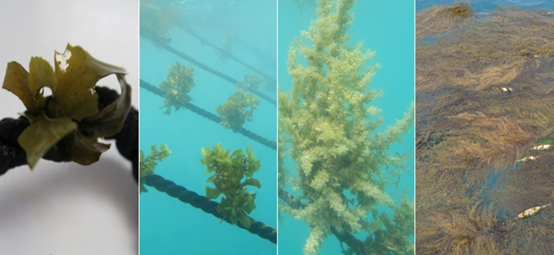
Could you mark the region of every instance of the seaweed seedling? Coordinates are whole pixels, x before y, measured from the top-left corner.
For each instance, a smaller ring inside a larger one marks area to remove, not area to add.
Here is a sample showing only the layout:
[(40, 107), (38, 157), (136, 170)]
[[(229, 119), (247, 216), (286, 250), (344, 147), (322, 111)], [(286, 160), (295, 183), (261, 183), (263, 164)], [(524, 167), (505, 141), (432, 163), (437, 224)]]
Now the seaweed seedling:
[(193, 78), (195, 74), (193, 68), (189, 68), (176, 62), (176, 64), (171, 66), (169, 72), (167, 76), (167, 80), (160, 83), (159, 87), (164, 90), (164, 94), (165, 100), (161, 108), (166, 108), (164, 113), (169, 116), (171, 112), (171, 107), (174, 107), (176, 111), (184, 107), (187, 103), (189, 103), (192, 99), (188, 94), (195, 85)]
[(219, 142), (213, 149), (206, 147), (202, 148), (202, 153), (204, 158), (200, 160), (203, 165), (206, 165), (206, 174), (215, 173), (206, 182), (214, 184), (215, 188), (206, 187), (206, 197), (209, 199), (215, 199), (223, 194), (221, 201), (217, 207), (217, 211), (223, 215), (225, 219), (229, 219), (232, 224), (237, 224), (237, 221), (249, 229), (252, 220), (248, 216), (256, 207), (254, 201), (256, 194), (247, 191), (246, 186), (253, 186), (261, 189), (261, 183), (256, 179), (252, 177), (254, 173), (258, 171), (260, 167), (260, 160), (256, 160), (251, 148), (247, 147), (245, 155), (241, 149), (235, 151), (229, 155), (229, 150), (224, 150)]
[[(64, 143), (71, 158), (74, 162), (84, 165), (89, 165), (97, 161), (102, 153), (110, 148), (109, 144), (98, 143), (98, 138), (113, 136), (121, 131), (125, 118), (130, 110), (131, 98), (131, 89), (124, 78), (126, 71), (121, 68), (104, 63), (95, 59), (87, 52), (79, 46), (68, 45), (63, 53), (55, 53), (55, 69), (45, 60), (39, 57), (31, 57), (28, 73), (18, 62), (9, 62), (2, 87), (17, 95), (27, 108), (26, 112), (22, 114), (31, 124), (18, 136), (18, 143), (26, 152), (28, 165), (32, 169), (38, 161), (49, 149), (60, 141)], [(121, 95), (112, 103), (100, 110), (98, 106), (98, 95), (95, 90), (96, 83), (101, 79), (112, 74), (116, 75), (121, 87)], [(44, 87), (48, 87), (52, 92), (52, 97), (43, 97)]]
[(226, 128), (231, 128), (235, 132), (240, 131), (245, 121), (252, 121), (252, 116), (253, 112), (259, 104), (259, 100), (257, 96), (253, 95), (247, 95), (246, 91), (239, 89), (224, 102), (223, 105), (218, 106), (216, 110), (218, 114), (222, 119), (221, 124)]
[(140, 3), (140, 26), (145, 29), (153, 33), (155, 33), (156, 37), (160, 39), (169, 38), (167, 34), (169, 29), (178, 25), (180, 21), (180, 17), (183, 15), (179, 8), (177, 8), (168, 2), (151, 0), (141, 0)]
[(140, 169), (140, 193), (149, 191), (144, 187), (144, 181), (146, 176), (153, 174), (157, 163), (163, 160), (168, 157), (171, 153), (166, 144), (160, 145), (160, 150), (156, 150), (156, 145), (151, 145), (151, 153), (147, 157), (141, 149), (140, 153), (140, 157), (139, 161)]
[(245, 89), (257, 90), (262, 81), (259, 75), (255, 74), (250, 74), (252, 75), (245, 75), (244, 78), (244, 82), (240, 82), (234, 85), (238, 88), (243, 89), (247, 90)]

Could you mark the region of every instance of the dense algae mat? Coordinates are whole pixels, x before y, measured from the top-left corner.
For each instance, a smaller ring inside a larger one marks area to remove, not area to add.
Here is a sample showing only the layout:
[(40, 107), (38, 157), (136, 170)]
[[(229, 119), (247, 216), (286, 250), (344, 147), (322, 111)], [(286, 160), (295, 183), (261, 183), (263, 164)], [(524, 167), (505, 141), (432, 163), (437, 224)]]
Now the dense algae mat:
[(416, 75), (417, 115), (416, 212), (416, 252), (420, 254), (554, 254), (554, 209), (546, 206), (538, 213), (518, 219), (518, 215), (528, 209), (552, 203), (554, 199), (554, 151), (551, 146), (554, 128), (554, 18), (548, 11), (504, 8), (477, 17), (468, 3), (458, 3), (454, 5), (434, 7), (417, 14)]

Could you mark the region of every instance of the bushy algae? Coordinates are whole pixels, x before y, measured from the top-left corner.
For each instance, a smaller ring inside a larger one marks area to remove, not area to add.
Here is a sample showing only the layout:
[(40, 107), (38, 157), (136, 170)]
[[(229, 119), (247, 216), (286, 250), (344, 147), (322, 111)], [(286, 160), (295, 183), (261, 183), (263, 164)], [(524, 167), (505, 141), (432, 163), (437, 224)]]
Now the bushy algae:
[(167, 80), (160, 83), (159, 86), (164, 92), (164, 97), (165, 99), (161, 108), (166, 108), (165, 112), (166, 116), (171, 114), (171, 108), (173, 107), (176, 111), (184, 107), (188, 103), (193, 99), (187, 94), (193, 89), (195, 85), (193, 78), (195, 74), (193, 68), (187, 67), (177, 62), (176, 61), (175, 65), (171, 65), (167, 76)]
[(155, 168), (157, 165), (157, 163), (167, 158), (171, 153), (166, 144), (161, 144), (159, 151), (156, 147), (156, 145), (151, 145), (151, 152), (146, 158), (142, 149), (140, 152), (139, 164), (140, 168), (140, 193), (149, 191), (144, 187), (144, 183), (145, 177), (149, 175), (154, 173)]
[(167, 42), (171, 39), (168, 36), (168, 30), (179, 25), (181, 15), (183, 15), (179, 8), (169, 2), (165, 1), (155, 0), (140, 0), (140, 23), (141, 29), (146, 29), (150, 33), (156, 34), (156, 39)]
[(260, 169), (260, 159), (256, 160), (251, 147), (247, 147), (246, 154), (240, 149), (236, 150), (229, 155), (229, 150), (224, 150), (219, 142), (212, 150), (208, 147), (202, 148), (202, 154), (204, 158), (200, 160), (203, 165), (206, 165), (206, 174), (214, 173), (206, 182), (214, 184), (215, 188), (206, 187), (206, 197), (209, 199), (215, 199), (222, 195), (221, 201), (217, 207), (217, 211), (222, 214), (225, 218), (229, 219), (232, 224), (239, 222), (244, 226), (249, 228), (252, 222), (248, 216), (256, 207), (254, 200), (257, 194), (247, 191), (246, 186), (253, 186), (261, 189), (261, 183), (256, 179), (251, 176)]
[(252, 116), (254, 111), (259, 104), (259, 100), (257, 96), (252, 94), (248, 95), (244, 89), (238, 89), (235, 93), (230, 96), (223, 104), (217, 107), (216, 111), (222, 119), (221, 123), (225, 128), (229, 128), (236, 132), (240, 131), (245, 121), (252, 121)]
[(256, 74), (253, 74), (249, 75), (245, 75), (244, 77), (244, 81), (236, 84), (234, 85), (238, 88), (245, 89), (257, 90), (262, 81), (260, 76)]
[[(310, 229), (310, 235), (304, 247), (304, 254), (317, 254), (325, 238), (332, 234), (348, 244), (345, 254), (413, 254), (413, 244), (408, 237), (413, 234), (413, 203), (405, 198), (395, 202), (384, 190), (387, 183), (383, 176), (385, 169), (403, 166), (401, 157), (388, 155), (387, 151), (392, 144), (401, 142), (401, 135), (406, 134), (413, 125), (413, 105), (396, 125), (382, 131), (377, 130), (382, 121), (377, 117), (381, 111), (369, 104), (382, 93), (367, 88), (377, 69), (377, 64), (366, 66), (375, 53), (363, 50), (362, 43), (351, 45), (347, 43), (350, 37), (346, 32), (354, 19), (350, 12), (355, 0), (319, 0), (318, 18), (313, 21), (309, 31), (301, 32), (308, 42), (299, 39), (294, 41), (289, 53), (288, 70), (293, 82), (291, 92), (279, 93), (279, 163), (279, 182), (282, 188), (289, 182), (300, 193), (291, 204), (281, 197), (280, 210), (306, 222)], [(280, 166), (287, 155), (296, 162), (296, 178), (287, 177), (285, 169)], [(386, 213), (375, 210), (378, 205), (390, 208), (394, 211), (393, 219)], [(359, 240), (353, 235), (362, 232), (366, 234), (365, 240)]]

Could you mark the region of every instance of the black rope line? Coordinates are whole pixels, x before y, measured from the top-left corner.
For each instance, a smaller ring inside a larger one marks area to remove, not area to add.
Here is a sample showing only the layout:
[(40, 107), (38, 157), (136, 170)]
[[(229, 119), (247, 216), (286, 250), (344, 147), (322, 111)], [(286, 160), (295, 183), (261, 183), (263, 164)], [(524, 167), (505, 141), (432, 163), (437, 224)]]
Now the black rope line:
[[(169, 180), (167, 180), (160, 176), (155, 174), (150, 174), (144, 178), (144, 184), (155, 188), (159, 191), (167, 194), (172, 197), (176, 198), (183, 202), (191, 205), (196, 208), (198, 208), (205, 212), (213, 215), (218, 218), (230, 223), (230, 219), (225, 217), (220, 213), (217, 210), (218, 203), (196, 193), (188, 190), (184, 187), (180, 186)], [(237, 221), (237, 226), (261, 237), (275, 244), (277, 243), (277, 233), (275, 229), (249, 217), (252, 223), (249, 229)]]
[[(27, 164), (26, 155), (25, 151), (18, 144), (17, 139), (22, 132), (30, 125), (29, 121), (22, 116), (17, 119), (7, 118), (0, 120), (0, 175), (4, 174), (9, 170), (16, 167)], [(63, 143), (58, 143), (51, 148), (43, 157), (45, 159), (57, 162), (69, 162), (71, 160)]]
[[(163, 39), (158, 37), (155, 33), (149, 31), (145, 28), (141, 27), (140, 35), (148, 39), (154, 43), (158, 46), (174, 54), (199, 67), (233, 84), (233, 85), (239, 83), (239, 81), (225, 74), (210, 67), (187, 55), (168, 45)], [(264, 94), (257, 90), (247, 87), (246, 86), (245, 90), (258, 96), (259, 97), (276, 106), (276, 100)]]
[[(272, 141), (257, 134), (244, 128), (241, 128), (238, 133), (239, 133), (273, 150), (277, 149), (276, 141)], [(197, 106), (196, 106), (191, 103), (186, 103), (184, 107), (202, 116), (219, 124), (221, 123), (222, 119), (218, 116)], [(161, 89), (141, 79), (140, 82), (140, 87), (157, 95), (164, 98), (164, 91)]]
[[(25, 151), (18, 145), (17, 138), (30, 124), (26, 118), (21, 116), (17, 119), (11, 118), (5, 118), (0, 121), (0, 176), (4, 174), (10, 169), (27, 164), (26, 155)], [(117, 148), (121, 155), (133, 163), (133, 177), (138, 181), (138, 111), (132, 107), (127, 116), (122, 130), (114, 136), (106, 139), (115, 139)], [(43, 157), (44, 159), (56, 162), (68, 162), (72, 161), (64, 144), (60, 142), (52, 147)], [(100, 110), (111, 103), (119, 96), (117, 92), (106, 87), (95, 86), (95, 90), (99, 96), (99, 101), (98, 106)]]
[[(114, 136), (105, 138), (105, 140), (111, 140), (115, 139), (117, 149), (123, 157), (132, 162), (132, 170), (134, 179), (138, 182), (139, 156), (139, 112), (132, 107), (131, 108), (125, 119), (122, 130)], [(99, 108), (101, 109), (108, 105), (119, 97), (119, 94), (114, 90), (104, 87), (97, 87), (96, 90), (100, 98), (103, 97), (102, 101), (99, 99)]]
[[(250, 69), (255, 72), (264, 77), (273, 83), (276, 83), (276, 79), (266, 74), (260, 70), (252, 66), (231, 54), (227, 54), (228, 57)], [(220, 52), (221, 52), (225, 51), (216, 45), (208, 41), (204, 38), (196, 34), (193, 30), (189, 28), (184, 26), (180, 26), (180, 28), (187, 32), (192, 36), (196, 38), (200, 41), (202, 45), (207, 45), (211, 47)]]

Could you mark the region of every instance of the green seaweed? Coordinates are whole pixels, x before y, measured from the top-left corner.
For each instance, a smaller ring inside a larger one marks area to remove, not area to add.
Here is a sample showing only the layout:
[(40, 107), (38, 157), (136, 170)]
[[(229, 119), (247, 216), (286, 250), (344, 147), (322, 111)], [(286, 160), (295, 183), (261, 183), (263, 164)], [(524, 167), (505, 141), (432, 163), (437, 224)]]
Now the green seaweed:
[(171, 66), (169, 72), (167, 76), (167, 80), (160, 83), (159, 86), (164, 92), (164, 96), (165, 100), (161, 108), (166, 108), (164, 113), (169, 116), (171, 112), (171, 107), (174, 107), (176, 111), (184, 107), (187, 103), (189, 103), (192, 99), (188, 94), (195, 85), (193, 78), (195, 74), (193, 68), (189, 68), (176, 62), (176, 64)]
[(247, 95), (246, 91), (239, 89), (226, 100), (222, 105), (218, 106), (216, 110), (218, 114), (222, 119), (221, 123), (225, 128), (229, 128), (236, 132), (240, 131), (245, 121), (252, 121), (252, 116), (253, 112), (259, 104), (259, 100), (257, 96), (253, 95)]
[(539, 140), (538, 145), (552, 145), (553, 143), (552, 139), (548, 138), (544, 138), (546, 139)]
[(160, 150), (157, 150), (156, 145), (151, 145), (151, 153), (147, 157), (141, 149), (140, 153), (140, 157), (139, 161), (140, 169), (140, 192), (149, 192), (144, 186), (144, 178), (149, 175), (154, 173), (155, 168), (158, 162), (162, 161), (169, 156), (171, 152), (165, 144), (160, 145)]
[(257, 90), (262, 81), (260, 76), (256, 74), (252, 74), (250, 75), (245, 75), (244, 77), (244, 81), (236, 84), (234, 85), (238, 88), (246, 90), (247, 89)]
[(247, 146), (246, 154), (240, 149), (235, 151), (229, 155), (229, 150), (224, 150), (219, 142), (213, 149), (206, 147), (202, 148), (202, 154), (204, 158), (200, 160), (203, 165), (206, 165), (206, 174), (215, 173), (206, 182), (214, 184), (215, 188), (206, 187), (206, 197), (210, 199), (215, 199), (222, 195), (223, 196), (216, 210), (230, 220), (232, 224), (237, 224), (237, 220), (248, 229), (251, 224), (251, 219), (247, 216), (256, 208), (254, 200), (257, 194), (247, 191), (245, 186), (253, 186), (261, 189), (261, 183), (256, 179), (252, 177), (254, 173), (258, 171), (260, 167), (260, 160), (256, 160), (251, 148)]
[[(17, 95), (28, 110), (23, 114), (31, 123), (21, 134), (18, 138), (19, 145), (25, 150), (29, 167), (33, 169), (40, 158), (56, 143), (63, 141), (72, 160), (78, 164), (88, 165), (98, 161), (100, 155), (111, 146), (107, 144), (98, 143), (98, 138), (112, 136), (118, 133), (122, 129), (125, 118), (130, 109), (131, 101), (131, 90), (124, 78), (125, 70), (102, 62), (95, 59), (87, 52), (79, 46), (74, 47), (68, 44), (64, 53), (55, 53), (56, 64), (54, 70), (48, 62), (39, 57), (31, 57), (29, 73), (17, 62), (8, 63), (3, 88)], [(115, 74), (120, 83), (121, 89), (121, 95), (113, 102), (99, 112), (98, 105), (98, 96), (94, 88), (97, 81), (111, 74)], [(50, 88), (52, 92), (51, 98), (47, 101), (43, 94), (44, 86)], [(81, 130), (76, 128), (83, 123)]]
[[(414, 247), (409, 237), (413, 234), (413, 202), (405, 200), (400, 203), (394, 202), (385, 191), (388, 176), (397, 176), (402, 171), (407, 171), (406, 156), (389, 153), (390, 145), (403, 141), (400, 137), (413, 127), (414, 115), (413, 103), (402, 119), (384, 131), (378, 131), (382, 120), (378, 117), (380, 110), (370, 104), (382, 93), (368, 88), (379, 64), (367, 64), (375, 53), (363, 49), (362, 44), (346, 45), (350, 37), (346, 32), (354, 19), (350, 12), (355, 0), (319, 0), (318, 19), (313, 20), (309, 31), (301, 32), (307, 40), (296, 39), (289, 50), (288, 71), (292, 79), (291, 92), (279, 93), (279, 150), (289, 148), (285, 153), (279, 152), (279, 163), (288, 155), (296, 164), (296, 173), (288, 177), (284, 168), (279, 168), (279, 178), (285, 178), (287, 182), (279, 181), (281, 188), (290, 183), (299, 194), (290, 203), (283, 198), (278, 208), (296, 219), (306, 222), (311, 232), (304, 246), (304, 254), (317, 254), (328, 235), (335, 235), (342, 242), (347, 243), (349, 250), (342, 250), (348, 254), (413, 254)], [(376, 209), (378, 205), (394, 210), (394, 219)], [(368, 238), (366, 243), (356, 238), (363, 232)]]
[(140, 0), (140, 26), (145, 29), (156, 34), (159, 39), (168, 38), (168, 30), (179, 25), (180, 21), (180, 18), (183, 14), (180, 8), (175, 8), (175, 6), (168, 1), (150, 0)]

